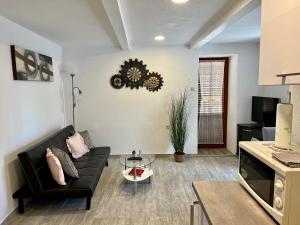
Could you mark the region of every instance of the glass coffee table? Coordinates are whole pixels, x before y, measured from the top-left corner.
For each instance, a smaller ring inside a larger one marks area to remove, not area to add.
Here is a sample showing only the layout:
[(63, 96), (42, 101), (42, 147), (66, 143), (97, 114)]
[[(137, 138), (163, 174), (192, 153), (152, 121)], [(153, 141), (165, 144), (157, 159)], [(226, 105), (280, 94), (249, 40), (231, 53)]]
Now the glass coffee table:
[[(124, 169), (122, 172), (123, 177), (128, 181), (134, 182), (134, 193), (136, 193), (137, 189), (137, 182), (142, 181), (148, 179), (148, 183), (151, 183), (151, 177), (153, 174), (152, 166), (155, 160), (155, 156), (153, 155), (142, 155), (142, 160), (129, 160), (129, 158), (133, 156), (131, 155), (125, 155), (121, 156), (120, 161), (120, 162), (123, 167), (124, 165)], [(138, 173), (139, 169), (143, 169), (144, 171), (139, 177)], [(129, 173), (132, 171), (132, 174)]]

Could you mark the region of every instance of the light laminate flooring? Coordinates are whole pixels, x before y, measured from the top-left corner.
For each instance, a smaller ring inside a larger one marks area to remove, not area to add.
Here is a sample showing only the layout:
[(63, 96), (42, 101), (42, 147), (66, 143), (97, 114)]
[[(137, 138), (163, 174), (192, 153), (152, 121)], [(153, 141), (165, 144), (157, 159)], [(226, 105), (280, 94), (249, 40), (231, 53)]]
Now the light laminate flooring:
[(151, 184), (145, 183), (138, 183), (137, 194), (133, 195), (133, 184), (125, 182), (121, 174), (122, 167), (119, 162), (119, 157), (113, 155), (109, 160), (109, 167), (105, 168), (94, 194), (90, 211), (85, 210), (85, 199), (67, 199), (47, 201), (31, 202), (25, 207), (25, 214), (21, 215), (14, 211), (3, 223), (3, 225), (76, 225), (185, 225), (189, 225), (190, 204), (197, 199), (192, 188), (192, 181), (197, 180), (236, 180), (237, 176), (237, 166), (238, 162), (236, 157), (187, 157), (183, 163), (175, 163), (172, 156), (157, 158), (153, 166), (154, 174)]

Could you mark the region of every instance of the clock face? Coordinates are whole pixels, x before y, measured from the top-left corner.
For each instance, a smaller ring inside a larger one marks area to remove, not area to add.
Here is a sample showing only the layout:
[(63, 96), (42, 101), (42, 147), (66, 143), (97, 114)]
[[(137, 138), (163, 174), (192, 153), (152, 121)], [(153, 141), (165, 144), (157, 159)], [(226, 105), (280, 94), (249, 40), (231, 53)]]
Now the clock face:
[(141, 70), (140, 72), (139, 68), (135, 67), (130, 67), (132, 68), (129, 68), (127, 72), (127, 76), (130, 81), (135, 82), (139, 81), (141, 79), (142, 75)]
[(123, 79), (121, 75), (115, 75), (111, 77), (111, 83), (112, 87), (116, 88), (114, 89), (119, 89), (123, 87), (124, 85), (125, 84)]
[(130, 87), (132, 89), (137, 88), (135, 89), (140, 89), (138, 88), (143, 87), (143, 83), (146, 78), (147, 78), (148, 74), (149, 71), (145, 68), (147, 67), (144, 63), (143, 65), (143, 61), (138, 61), (138, 59), (132, 60), (133, 59), (128, 59), (130, 60), (123, 62), (125, 63), (121, 66), (121, 70), (119, 72), (122, 77), (123, 77), (125, 84), (126, 87)]
[(154, 92), (154, 91), (158, 91), (163, 85), (163, 80), (160, 74), (156, 73), (151, 73), (150, 72), (149, 77), (144, 83), (144, 88), (145, 86), (147, 90)]

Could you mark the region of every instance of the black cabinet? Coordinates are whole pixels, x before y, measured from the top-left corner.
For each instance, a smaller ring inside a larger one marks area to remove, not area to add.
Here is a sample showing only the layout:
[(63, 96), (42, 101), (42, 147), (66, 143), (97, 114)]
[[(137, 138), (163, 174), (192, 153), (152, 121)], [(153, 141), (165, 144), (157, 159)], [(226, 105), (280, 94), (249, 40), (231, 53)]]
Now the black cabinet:
[(238, 134), (237, 141), (237, 156), (239, 153), (239, 141), (249, 141), (253, 138), (255, 138), (259, 140), (262, 140), (262, 126), (259, 126), (261, 125), (250, 123), (252, 124), (238, 124), (237, 127), (237, 136)]

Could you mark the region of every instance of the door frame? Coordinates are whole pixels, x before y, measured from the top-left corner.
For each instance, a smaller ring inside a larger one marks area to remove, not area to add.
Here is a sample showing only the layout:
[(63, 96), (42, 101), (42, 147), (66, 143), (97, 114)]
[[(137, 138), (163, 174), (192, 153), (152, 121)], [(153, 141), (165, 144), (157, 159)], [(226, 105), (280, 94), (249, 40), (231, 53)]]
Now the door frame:
[[(203, 60), (223, 60), (225, 61), (224, 70), (224, 99), (223, 103), (224, 107), (223, 115), (222, 120), (223, 118), (223, 144), (199, 144), (198, 142), (198, 149), (201, 148), (226, 148), (227, 144), (227, 125), (228, 105), (228, 92), (229, 68), (229, 63), (230, 57), (200, 57), (199, 59), (199, 63)], [(198, 127), (197, 131), (199, 136), (199, 112), (198, 115)], [(199, 82), (199, 75), (198, 77), (198, 84)], [(198, 110), (199, 108), (199, 102), (198, 104)]]

